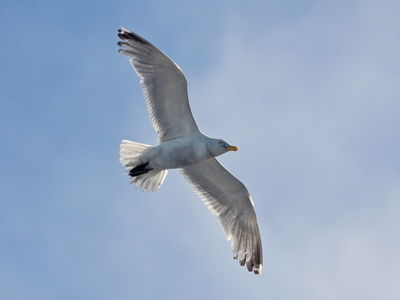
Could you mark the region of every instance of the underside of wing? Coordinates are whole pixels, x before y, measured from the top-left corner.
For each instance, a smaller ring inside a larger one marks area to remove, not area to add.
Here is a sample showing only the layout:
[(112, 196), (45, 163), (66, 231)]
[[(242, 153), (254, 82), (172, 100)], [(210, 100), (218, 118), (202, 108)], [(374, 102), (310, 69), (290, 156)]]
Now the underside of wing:
[(179, 67), (168, 57), (152, 44), (136, 34), (122, 27), (119, 31), (118, 35), (123, 41), (118, 42), (118, 45), (123, 48), (119, 50), (122, 54), (130, 58), (130, 62), (138, 75), (142, 80), (140, 81), (145, 98), (147, 108), (154, 127), (159, 137), (159, 142), (170, 140), (187, 135), (199, 130), (193, 118), (189, 104), (187, 89), (187, 82), (183, 73)]
[(192, 166), (180, 169), (180, 171), (187, 182), (203, 201), (213, 214), (217, 215), (222, 228), (228, 240), (231, 240), (232, 251), (234, 252), (234, 258), (238, 259), (242, 266), (246, 264), (248, 270), (257, 274), (261, 274), (262, 270), (262, 248), (260, 235), (256, 216), (251, 198), (247, 190), (243, 184), (231, 174), (214, 158), (208, 160)]

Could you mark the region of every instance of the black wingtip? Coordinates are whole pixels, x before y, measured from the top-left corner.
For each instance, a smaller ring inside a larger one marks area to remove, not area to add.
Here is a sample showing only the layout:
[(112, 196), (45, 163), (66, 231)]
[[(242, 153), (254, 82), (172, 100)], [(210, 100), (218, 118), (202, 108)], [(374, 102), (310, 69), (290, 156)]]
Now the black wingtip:
[(262, 265), (257, 265), (259, 266), (255, 266), (253, 272), (254, 270), (254, 274), (257, 275), (261, 275), (262, 273)]
[(132, 40), (146, 45), (153, 46), (152, 44), (140, 36), (122, 27), (121, 29), (118, 29), (118, 37), (122, 40)]
[[(239, 261), (240, 266), (244, 266), (246, 265), (247, 270), (250, 272), (254, 272), (255, 275), (261, 275), (262, 271), (262, 264), (263, 260), (262, 255), (262, 251), (261, 240), (259, 240), (255, 251), (252, 256), (252, 258), (248, 260), (248, 254), (246, 253)], [(239, 256), (237, 253), (233, 258), (234, 260), (238, 260)]]

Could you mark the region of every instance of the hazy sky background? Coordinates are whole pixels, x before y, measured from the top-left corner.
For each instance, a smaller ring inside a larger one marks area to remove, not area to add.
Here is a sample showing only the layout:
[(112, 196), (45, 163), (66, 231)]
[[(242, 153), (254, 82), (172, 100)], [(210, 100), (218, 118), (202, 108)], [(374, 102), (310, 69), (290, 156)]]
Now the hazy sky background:
[[(0, 174), (0, 299), (302, 299), (307, 300), (400, 299), (400, 42), (400, 2), (385, 0), (336, 1), (10, 1), (0, 1), (0, 100), (1, 163)], [(219, 161), (247, 186), (254, 200), (263, 242), (264, 264), (262, 277), (250, 274), (235, 261), (217, 220), (191, 190), (177, 171), (170, 171), (160, 191), (155, 194), (144, 193), (129, 185), (118, 158), (120, 140), (127, 139), (154, 145), (158, 141), (147, 114), (138, 78), (127, 59), (117, 52), (117, 28), (123, 26), (143, 36), (162, 50), (182, 68), (188, 80), (192, 111), (201, 130), (210, 136), (222, 138), (239, 147), (239, 152), (225, 154)]]

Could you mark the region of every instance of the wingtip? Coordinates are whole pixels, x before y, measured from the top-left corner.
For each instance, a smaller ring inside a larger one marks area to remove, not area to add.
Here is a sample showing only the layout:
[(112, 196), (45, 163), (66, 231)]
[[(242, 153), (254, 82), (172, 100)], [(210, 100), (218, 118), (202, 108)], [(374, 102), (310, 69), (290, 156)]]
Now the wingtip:
[(127, 40), (127, 43), (132, 43), (132, 41), (137, 42), (143, 45), (145, 45), (156, 48), (152, 44), (142, 37), (135, 33), (121, 26), (121, 29), (118, 29), (118, 37), (122, 40)]
[[(253, 272), (256, 275), (261, 275), (262, 273), (262, 263), (258, 263), (253, 260), (247, 260), (247, 255), (243, 255), (245, 256), (241, 259), (239, 259), (239, 262), (240, 266), (245, 266), (246, 264), (246, 267), (249, 272)], [(233, 258), (235, 260), (237, 260), (239, 257), (240, 256), (236, 254)]]
[(255, 266), (253, 270), (254, 274), (257, 275), (262, 275), (262, 264)]
[(118, 34), (117, 34), (120, 39), (124, 40), (129, 39), (130, 35), (134, 34), (129, 30), (125, 28), (122, 25), (120, 29), (118, 29)]
[(262, 264), (258, 264), (254, 265), (253, 264), (250, 260), (248, 263), (247, 261), (247, 267), (249, 272), (252, 272), (256, 275), (261, 275), (262, 273)]
[(118, 32), (122, 33), (123, 32), (131, 32), (131, 31), (122, 26), (120, 27), (122, 28), (118, 29)]

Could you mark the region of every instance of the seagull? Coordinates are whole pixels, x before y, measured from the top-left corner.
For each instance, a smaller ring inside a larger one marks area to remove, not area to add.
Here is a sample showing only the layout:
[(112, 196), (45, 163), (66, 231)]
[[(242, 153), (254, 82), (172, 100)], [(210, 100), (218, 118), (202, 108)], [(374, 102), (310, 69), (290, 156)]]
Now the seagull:
[(201, 199), (212, 213), (217, 216), (223, 231), (231, 245), (234, 260), (238, 259), (241, 266), (246, 265), (248, 271), (257, 274), (261, 274), (263, 260), (261, 239), (254, 207), (253, 201), (246, 187), (220, 164), (215, 157), (230, 151), (237, 151), (238, 147), (230, 145), (226, 141), (209, 137), (200, 132), (193, 117), (189, 104), (186, 79), (181, 69), (167, 56), (152, 44), (143, 38), (122, 26), (118, 31), (118, 36), (122, 41), (118, 41), (119, 52), (130, 59), (130, 63), (139, 77), (149, 115), (154, 128), (158, 135), (158, 147), (124, 140), (120, 144), (120, 162), (125, 168), (125, 174), (129, 174), (131, 184), (144, 191), (155, 192), (160, 188), (167, 174), (169, 169), (178, 169), (188, 184)]

